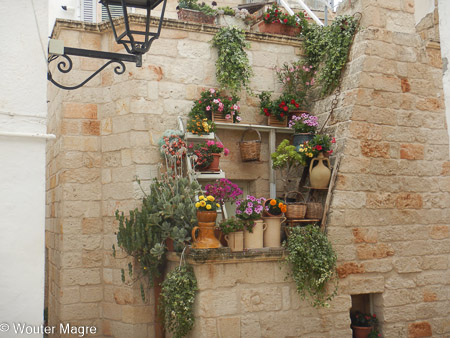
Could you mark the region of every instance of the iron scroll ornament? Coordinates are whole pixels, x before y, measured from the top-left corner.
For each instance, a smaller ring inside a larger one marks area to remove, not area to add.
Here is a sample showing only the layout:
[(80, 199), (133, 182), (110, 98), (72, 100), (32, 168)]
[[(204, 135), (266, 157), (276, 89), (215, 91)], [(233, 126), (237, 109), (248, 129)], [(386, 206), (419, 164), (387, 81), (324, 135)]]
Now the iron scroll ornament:
[[(126, 69), (125, 64), (120, 60), (109, 60), (81, 83), (77, 85), (73, 86), (65, 86), (55, 81), (50, 70), (48, 70), (47, 79), (56, 86), (62, 89), (67, 90), (72, 90), (77, 89), (83, 86), (87, 83), (99, 73), (108, 66), (113, 63), (118, 63), (118, 65), (114, 68), (114, 72), (119, 75), (124, 73)], [(73, 64), (71, 59), (68, 55), (64, 54), (60, 55), (66, 60), (60, 60), (57, 65), (57, 69), (62, 73), (69, 73), (72, 69)], [(49, 64), (60, 56), (51, 56), (48, 61), (48, 65)]]

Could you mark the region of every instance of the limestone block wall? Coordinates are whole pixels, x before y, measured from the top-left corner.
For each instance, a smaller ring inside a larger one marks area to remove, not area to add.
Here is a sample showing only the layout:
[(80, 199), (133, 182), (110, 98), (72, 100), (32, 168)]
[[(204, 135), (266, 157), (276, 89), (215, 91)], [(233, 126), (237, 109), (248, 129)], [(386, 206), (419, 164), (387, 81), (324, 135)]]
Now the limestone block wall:
[[(339, 256), (340, 294), (355, 295), (372, 294), (372, 307), (379, 317), (384, 337), (447, 337), (450, 333), (450, 299), (448, 295), (450, 276), (449, 262), (450, 244), (449, 230), (450, 180), (447, 127), (442, 86), (442, 65), (440, 57), (437, 10), (425, 18), (416, 27), (414, 19), (414, 1), (402, 0), (383, 2), (360, 0), (345, 3), (340, 14), (362, 12), (361, 29), (355, 40), (344, 76), (338, 105), (326, 129), (338, 139), (338, 154), (343, 155), (329, 216), (328, 233)], [(322, 121), (330, 111), (331, 97), (317, 102), (313, 111), (323, 112)]]
[[(120, 269), (126, 267), (129, 260), (119, 250), (117, 259), (112, 257), (112, 246), (116, 241), (117, 226), (114, 215), (116, 210), (127, 212), (138, 205), (143, 193), (135, 180), (138, 176), (145, 191), (151, 179), (157, 175), (160, 158), (157, 143), (164, 130), (178, 128), (177, 117), (186, 115), (202, 90), (216, 86), (215, 75), (216, 52), (209, 43), (218, 27), (184, 23), (173, 20), (166, 20), (160, 37), (145, 56), (142, 69), (129, 64), (124, 75), (115, 75), (111, 69), (105, 70), (84, 87), (74, 91), (64, 91), (49, 85), (49, 131), (58, 137), (48, 145), (47, 230), (48, 266), (47, 302), (49, 309), (50, 325), (69, 322), (73, 325), (95, 325), (98, 329), (98, 336), (129, 337), (152, 337), (154, 333), (154, 302), (151, 289), (144, 304), (141, 299), (139, 284), (122, 283)], [(248, 52), (255, 74), (251, 86), (255, 92), (278, 89), (272, 67), (294, 60), (300, 56), (300, 41), (296, 39), (248, 34), (251, 47)], [(266, 197), (269, 192), (269, 154), (267, 141), (268, 135), (263, 133), (262, 157), (259, 163), (241, 163), (237, 145), (242, 132), (219, 130), (218, 135), (232, 153), (221, 162), (228, 178), (249, 181), (252, 193)], [(116, 44), (106, 24), (98, 25), (59, 20), (53, 33), (68, 46), (123, 52)], [(74, 58), (74, 71), (60, 76), (52, 67), (55, 78), (66, 85), (75, 84), (88, 76), (104, 62), (100, 60)], [(258, 114), (258, 99), (241, 92), (241, 107), (243, 123), (265, 123), (264, 118)], [(142, 19), (135, 15), (132, 20), (135, 25), (140, 25)]]
[[(316, 309), (298, 295), (295, 283), (286, 278), (289, 271), (288, 266), (283, 263), (283, 251), (273, 251), (262, 254), (238, 255), (234, 254), (212, 255), (206, 259), (198, 259), (196, 254), (187, 256), (187, 262), (193, 265), (199, 289), (196, 296), (195, 309), (195, 325), (188, 337), (202, 338), (219, 337), (235, 338), (244, 337), (248, 338), (271, 337), (351, 337), (352, 333), (349, 324), (349, 310), (351, 306), (351, 299), (349, 295), (338, 295), (331, 303), (329, 308)], [(172, 255), (170, 259), (169, 269), (179, 265), (180, 256)]]

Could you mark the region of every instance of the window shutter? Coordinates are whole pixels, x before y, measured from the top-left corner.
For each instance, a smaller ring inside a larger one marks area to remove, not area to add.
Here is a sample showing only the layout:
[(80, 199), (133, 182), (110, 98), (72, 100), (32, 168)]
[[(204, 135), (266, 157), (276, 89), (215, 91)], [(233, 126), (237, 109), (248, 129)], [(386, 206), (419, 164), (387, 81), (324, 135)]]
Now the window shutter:
[(96, 1), (94, 0), (82, 0), (81, 4), (82, 6), (82, 21), (91, 22), (96, 22)]
[[(122, 16), (123, 16), (123, 11), (121, 6), (112, 5), (110, 6), (109, 6), (111, 13), (112, 18), (116, 18)], [(102, 21), (108, 21), (109, 19), (107, 11), (105, 7), (105, 6), (102, 5), (101, 8), (101, 17)]]

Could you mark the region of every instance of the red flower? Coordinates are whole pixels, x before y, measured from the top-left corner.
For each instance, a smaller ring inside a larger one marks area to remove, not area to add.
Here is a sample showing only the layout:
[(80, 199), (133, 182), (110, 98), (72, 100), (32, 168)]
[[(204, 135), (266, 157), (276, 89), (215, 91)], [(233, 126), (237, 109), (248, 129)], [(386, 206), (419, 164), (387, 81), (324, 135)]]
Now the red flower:
[(278, 9), (277, 10), (276, 8), (275, 13), (278, 13)]
[(283, 107), (284, 111), (288, 111), (289, 107), (288, 109), (288, 106), (285, 106)]
[(333, 150), (329, 150), (328, 153), (331, 154), (333, 153)]
[(267, 116), (270, 116), (270, 113), (269, 112), (265, 112), (266, 117)]
[(284, 113), (280, 113), (280, 117), (284, 117)]
[(291, 102), (291, 104), (295, 105), (296, 103), (294, 99), (292, 99)]
[[(317, 144), (316, 149), (320, 151), (321, 149), (322, 151), (322, 146), (320, 145), (318, 145)], [(367, 317), (367, 319), (368, 319), (368, 318)]]
[(266, 19), (270, 18), (270, 14), (267, 14), (266, 18), (268, 18)]
[(197, 102), (201, 104), (203, 102), (200, 100)]
[(298, 108), (299, 108), (299, 104), (295, 104), (295, 107)]
[(264, 113), (268, 113), (268, 109), (266, 108), (263, 109)]
[(288, 21), (289, 20), (285, 19), (282, 21), (286, 24)]
[(282, 106), (286, 105), (286, 104), (283, 100), (281, 103)]
[(336, 143), (336, 141), (334, 137), (333, 137), (331, 141), (331, 143)]
[(277, 12), (277, 10), (274, 15), (277, 16), (278, 15)]

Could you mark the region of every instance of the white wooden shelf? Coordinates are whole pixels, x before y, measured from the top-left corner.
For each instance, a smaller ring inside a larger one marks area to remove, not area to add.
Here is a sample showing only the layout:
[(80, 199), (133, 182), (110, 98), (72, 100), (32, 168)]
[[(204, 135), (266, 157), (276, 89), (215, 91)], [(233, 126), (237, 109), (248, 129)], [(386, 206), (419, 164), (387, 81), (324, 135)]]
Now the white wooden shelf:
[(215, 138), (215, 134), (213, 133), (211, 133), (203, 135), (199, 135), (188, 132), (186, 132), (185, 135), (185, 140), (188, 141), (197, 141), (214, 140)]

